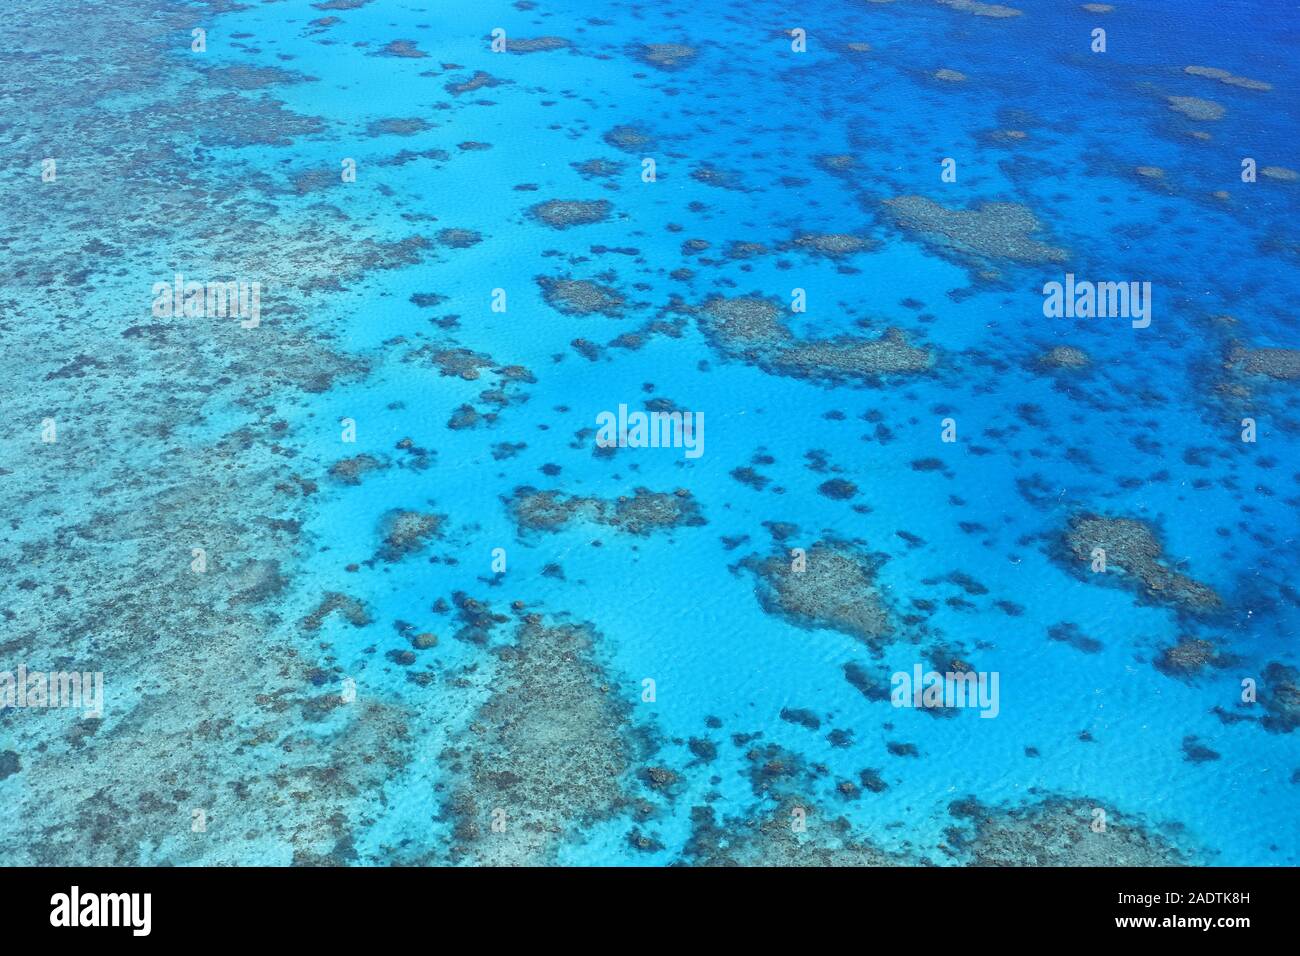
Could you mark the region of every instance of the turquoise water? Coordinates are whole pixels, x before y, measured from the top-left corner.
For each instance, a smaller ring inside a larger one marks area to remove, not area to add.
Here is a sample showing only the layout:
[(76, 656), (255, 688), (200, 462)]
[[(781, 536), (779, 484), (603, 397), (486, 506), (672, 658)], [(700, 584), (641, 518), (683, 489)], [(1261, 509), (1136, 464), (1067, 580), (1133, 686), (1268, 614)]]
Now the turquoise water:
[[(5, 862), (139, 864), (1165, 863), (1300, 864), (1297, 531), (1297, 129), (1300, 15), (1285, 2), (1071, 4), (829, 0), (801, 5), (345, 2), (208, 4), (77, 3), (75, 43), (61, 32), (68, 4), (5, 13), (3, 278), (0, 312), (6, 427), (1, 430), (0, 667), (104, 672), (103, 718), (54, 709), (0, 709), (0, 838)], [(891, 707), (890, 675), (953, 663), (1000, 676), (998, 715)], [(705, 450), (596, 447), (597, 415), (658, 400), (705, 415)], [(152, 288), (174, 276), (261, 283), (261, 322), (151, 315)], [(1044, 282), (1091, 279), (1152, 283), (1152, 320), (1044, 317)], [(548, 224), (539, 203), (605, 201), (572, 209), (600, 221)], [(1093, 545), (1111, 552), (1105, 573), (1089, 570)]]

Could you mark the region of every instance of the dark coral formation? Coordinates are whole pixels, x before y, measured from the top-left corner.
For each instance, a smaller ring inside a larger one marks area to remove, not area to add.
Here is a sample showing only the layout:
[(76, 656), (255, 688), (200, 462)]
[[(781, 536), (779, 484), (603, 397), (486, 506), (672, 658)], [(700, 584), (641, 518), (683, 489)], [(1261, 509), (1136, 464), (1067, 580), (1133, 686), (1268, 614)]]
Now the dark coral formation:
[(1014, 203), (998, 202), (982, 203), (968, 209), (950, 209), (924, 196), (910, 195), (882, 201), (887, 220), (935, 251), (965, 264), (986, 268), (991, 263), (1006, 261), (1024, 264), (1064, 263), (1069, 253), (1034, 237), (1040, 230), (1040, 223), (1028, 208)]
[(402, 509), (395, 509), (386, 513), (381, 519), (379, 533), (382, 542), (376, 557), (386, 562), (392, 563), (423, 550), (430, 541), (441, 536), (446, 519), (445, 515)]
[(614, 288), (589, 280), (582, 280), (567, 278), (542, 277), (536, 278), (545, 301), (558, 311), (566, 315), (583, 316), (598, 314), (615, 319), (622, 316), (626, 298)]
[(559, 230), (602, 222), (609, 218), (613, 205), (607, 200), (549, 200), (530, 207), (528, 211), (529, 216), (550, 227)]
[(387, 118), (371, 122), (367, 127), (366, 132), (368, 136), (375, 137), (388, 135), (403, 136), (411, 136), (428, 130), (432, 128), (431, 124), (419, 117), (409, 118)]
[(696, 49), (686, 44), (669, 42), (643, 44), (633, 49), (632, 53), (640, 61), (661, 70), (674, 71), (689, 65), (697, 55)]
[(439, 756), (454, 780), (443, 815), (454, 824), (450, 857), (453, 862), (486, 865), (553, 865), (558, 847), (572, 839), (574, 829), (611, 816), (627, 801), (622, 778), (629, 773), (637, 752), (623, 731), (629, 707), (607, 692), (605, 675), (592, 659), (594, 634), (588, 626), (550, 625), (530, 616), (517, 627), (514, 642), (497, 650), (499, 666), (490, 698), (479, 709), (465, 734)]
[[(6, 208), (5, 320), (0, 325), (7, 376), (30, 408), (76, 426), (50, 445), (23, 449), (20, 477), (6, 482), (5, 543), (0, 548), (5, 641), (15, 655), (48, 654), (105, 672), (106, 706), (103, 720), (6, 720), (6, 747), (22, 756), (0, 848), (5, 861), (41, 866), (74, 859), (93, 866), (345, 862), (357, 859), (351, 837), (363, 824), (359, 795), (377, 794), (402, 774), (410, 755), (406, 705), (360, 691), (352, 704), (341, 704), (344, 670), (325, 647), (329, 632), (367, 625), (366, 589), (343, 595), (302, 529), (318, 512), (314, 499), (348, 492), (320, 481), (337, 453), (306, 439), (300, 427), (330, 387), (364, 378), (372, 360), (344, 350), (326, 298), (427, 258), (429, 238), (359, 219), (300, 194), (293, 183), (303, 156), (275, 154), (299, 138), (327, 133), (353, 140), (370, 117), (328, 120), (293, 112), (270, 88), (291, 79), (274, 69), (229, 63), (262, 43), (236, 39), (220, 57), (181, 55), (197, 22), (194, 6), (122, 0), (78, 19), (82, 40), (96, 57), (68, 60), (40, 31), (41, 3), (5, 11), (8, 49), (33, 68), (5, 74), (6, 98), (20, 85), (30, 110), (5, 131), (15, 154), (60, 158), (57, 188), (14, 191)], [(248, 279), (264, 289), (262, 326), (148, 318), (149, 276), (168, 279), (173, 268), (195, 279)], [(19, 314), (63, 316), (68, 335), (29, 336)], [(117, 319), (99, 326), (91, 300), (111, 285), (123, 294)], [(87, 787), (69, 787), (69, 759), (96, 767)], [(203, 12), (203, 26), (226, 34), (219, 3)], [(207, 833), (190, 832), (192, 810), (206, 811)], [(38, 515), (30, 503), (56, 497), (63, 503)], [(197, 549), (207, 552), (206, 571), (190, 564)], [(58, 248), (73, 256), (52, 270)], [(311, 175), (300, 182), (310, 194), (319, 181)], [(10, 586), (15, 572), (32, 590)]]
[(886, 851), (855, 831), (846, 817), (825, 815), (812, 799), (795, 794), (787, 794), (774, 805), (763, 805), (757, 814), (748, 818), (719, 820), (714, 808), (704, 805), (692, 808), (692, 834), (686, 849), (686, 861), (695, 866), (850, 867), (896, 866), (917, 863), (914, 858)]
[(752, 556), (743, 563), (756, 577), (755, 592), (764, 610), (802, 628), (830, 628), (874, 646), (890, 638), (896, 629), (875, 581), (879, 558), (844, 542), (828, 540), (817, 542), (807, 549), (802, 571), (789, 552), (784, 551), (766, 558)]
[(507, 505), (521, 534), (528, 531), (553, 532), (577, 522), (607, 526), (632, 535), (643, 536), (659, 531), (702, 525), (706, 523), (693, 496), (682, 488), (672, 493), (654, 492), (642, 487), (637, 487), (632, 495), (620, 495), (615, 499), (568, 495), (558, 491), (542, 491), (526, 486), (516, 488)]
[(1196, 859), (1174, 839), (1134, 818), (1117, 813), (1094, 799), (1048, 796), (1034, 803), (1011, 808), (988, 808), (971, 798), (952, 803), (950, 812), (959, 823), (947, 832), (950, 846), (962, 861), (975, 866), (1169, 866), (1194, 864)]
[[(276, 68), (235, 65), (189, 70), (176, 42), (194, 25), (194, 10), (123, 0), (112, 35), (88, 34), (83, 45), (115, 65), (105, 84), (40, 82), (18, 69), (5, 88), (31, 107), (7, 129), (15, 155), (69, 158), (56, 187), (13, 190), (7, 220), (10, 260), (0, 331), (12, 369), (27, 369), (67, 435), (94, 436), (5, 457), (0, 477), (11, 477), (0, 571), (10, 586), (1, 607), (7, 648), (33, 654), (51, 647), (117, 675), (148, 675), (113, 704), (122, 708), (45, 739), (33, 720), (10, 719), (0, 757), (0, 782), (10, 778), (13, 831), (2, 841), (7, 860), (96, 863), (388, 862), (403, 854), (422, 854), (420, 862), (547, 863), (616, 814), (636, 852), (659, 854), (682, 820), (654, 833), (656, 808), (691, 795), (701, 806), (684, 863), (858, 865), (917, 861), (885, 852), (830, 809), (888, 788), (881, 771), (818, 768), (829, 747), (885, 745), (895, 757), (917, 757), (917, 746), (804, 694), (782, 710), (772, 735), (801, 738), (802, 754), (757, 744), (745, 755), (757, 809), (723, 809), (735, 755), (705, 736), (679, 740), (679, 756), (636, 756), (645, 728), (631, 728), (621, 683), (597, 666), (602, 640), (589, 625), (569, 626), (521, 614), (554, 591), (526, 590), (491, 602), (520, 578), (489, 572), (456, 541), (462, 564), (455, 584), (445, 576), (458, 560), (433, 552), (450, 520), (418, 502), (383, 515), (374, 563), (341, 567), (348, 550), (308, 532), (319, 509), (391, 492), (402, 470), (427, 468), (431, 454), (400, 434), (425, 435), (418, 419), (398, 420), (404, 390), (358, 406), (370, 453), (340, 452), (309, 434), (357, 393), (314, 397), (402, 353), (413, 367), (398, 370), (424, 389), (434, 426), (491, 427), (534, 375), (522, 366), (503, 365), (478, 340), (451, 341), (457, 315), (410, 315), (406, 293), (432, 287), (408, 273), (382, 290), (370, 284), (374, 272), (421, 262), (484, 261), (507, 247), (465, 251), (485, 237), (470, 228), (441, 228), (429, 193), (409, 188), (429, 166), (499, 160), (513, 147), (505, 132), (494, 155), (478, 140), (442, 139), (449, 150), (418, 149), (453, 116), (471, 117), (473, 97), (510, 81), (445, 62), (430, 70), (415, 40), (392, 40), (392, 24), (311, 41), (336, 44), (335, 53), (399, 58), (368, 62), (413, 77), (420, 68), (425, 96), (387, 107), (399, 116), (365, 124), (379, 113), (299, 116), (263, 91), (313, 79)], [(618, 316), (645, 307), (627, 297), (664, 298), (656, 276), (668, 276), (698, 302), (709, 290), (736, 290), (734, 275), (795, 268), (847, 275), (876, 241), (861, 234), (793, 232), (810, 228), (853, 229), (812, 216), (780, 217), (775, 235), (744, 222), (761, 241), (725, 241), (740, 234), (748, 196), (709, 190), (705, 203), (672, 210), (673, 199), (658, 193), (651, 202), (688, 225), (671, 224), (666, 242), (658, 230), (658, 212), (629, 225), (624, 248), (579, 243), (582, 231), (547, 239), (565, 248), (542, 251), (544, 300), (564, 315)], [(717, 298), (696, 310), (673, 299), (656, 320), (603, 346), (575, 339), (580, 357), (617, 359), (696, 320), (717, 357), (821, 384), (876, 384), (879, 376), (926, 372), (937, 353), (879, 322), (869, 334), (811, 340), (796, 333), (786, 304), (760, 297)], [(690, 121), (665, 126), (662, 144), (632, 125), (604, 135), (624, 163), (599, 158), (562, 166), (601, 150), (583, 112), (545, 109), (561, 98), (592, 107), (593, 116), (630, 117), (582, 77), (559, 78), (553, 89), (510, 87), (521, 101), (527, 95), (541, 116), (536, 131), (570, 139), (558, 176), (589, 180), (582, 190), (630, 197), (621, 174), (650, 150), (692, 197), (683, 167), (709, 154), (740, 172), (702, 164), (689, 173), (696, 182), (735, 191), (764, 187), (773, 171), (824, 176), (775, 161), (758, 135), (735, 150), (695, 150), (693, 127), (726, 133), (724, 89), (715, 84), (701, 96), (668, 85), (702, 71), (648, 78), (661, 94), (682, 96)], [(516, 468), (571, 475), (576, 494), (519, 488), (507, 506), (519, 532), (620, 531), (622, 548), (647, 550), (641, 537), (705, 523), (698, 502), (687, 493), (641, 489), (616, 497), (593, 497), (550, 420), (527, 432), (446, 435), (448, 464), (500, 477)], [(77, 344), (69, 331), (87, 317), (87, 289), (146, 264), (160, 264), (169, 246), (275, 289), (272, 334), (240, 339), (237, 329), (107, 318), (93, 345)], [(788, 554), (756, 555), (745, 564), (767, 610), (800, 627), (827, 627), (874, 646), (895, 636), (877, 561), (860, 546), (820, 540), (793, 572)], [(1061, 261), (1019, 207), (889, 207), (897, 223), (937, 249), (984, 264)], [(1014, 863), (1100, 859), (1099, 850), (1060, 845), (1079, 814), (1037, 807), (987, 812), (953, 843), (956, 859)], [(758, 455), (731, 475), (763, 496), (730, 486), (737, 500), (715, 499), (726, 549), (745, 543), (745, 508), (787, 494), (851, 520), (849, 506), (830, 506), (811, 489), (837, 501), (859, 500), (857, 487), (817, 458), (795, 481)], [(817, 159), (840, 180), (816, 185), (864, 191), (881, 187), (902, 153), (869, 151), (865, 128), (813, 147), (856, 151)], [(1111, 562), (1145, 591), (1180, 604), (1214, 603), (1141, 542)], [(283, 146), (313, 136), (310, 155), (337, 156), (330, 144), (383, 135), (362, 168), (387, 167), (392, 175), (344, 185), (334, 158), (320, 168), (302, 165), (302, 149), (268, 159), (249, 146)], [(1289, 732), (1300, 717), (1295, 669), (1273, 663), (1261, 677), (1260, 706), (1246, 709), (1268, 730)], [(884, 444), (905, 429), (892, 396), (880, 396), (883, 412), (853, 407), (853, 394), (823, 418)], [(1191, 636), (1160, 650), (1155, 666), (1184, 678), (1225, 663), (1215, 644)], [(357, 347), (352, 331), (370, 332), (333, 295), (351, 289), (392, 303), (395, 329)], [(1240, 349), (1231, 368), (1281, 383), (1300, 378), (1293, 349)], [(615, 218), (605, 201), (553, 200), (528, 214), (557, 230)], [(431, 589), (404, 612), (419, 623), (370, 628), (389, 583)], [(863, 696), (854, 705), (888, 714), (888, 688), (860, 664), (844, 664), (844, 676)], [(693, 47), (652, 43), (635, 51), (642, 61), (664, 71), (702, 63)], [(977, 390), (1008, 366), (990, 348), (953, 355)], [(19, 51), (34, 70), (82, 68), (55, 45)], [(97, 769), (86, 794), (67, 798), (69, 747)], [(436, 280), (448, 300), (432, 293), (411, 295), (415, 310), (435, 309), (465, 293), (454, 274)], [(508, 40), (512, 55), (574, 49), (563, 37)], [(571, 332), (545, 342), (562, 372), (595, 370), (564, 349)], [(1087, 364), (1080, 348), (1055, 347), (1043, 366), (1071, 371)], [(948, 7), (987, 18), (1018, 12), (975, 0), (945, 0)], [(67, 335), (32, 335), (26, 312), (59, 318)], [(1059, 625), (1048, 636), (1088, 651), (1094, 644), (1073, 625)], [(432, 782), (453, 838), (427, 826)], [(189, 545), (207, 547), (212, 564), (205, 576), (186, 570)], [(204, 805), (211, 812), (212, 834), (188, 833), (188, 811)], [(997, 535), (1000, 516), (969, 511), (971, 533)], [(411, 741), (453, 742), (432, 768)], [(902, 456), (915, 470), (951, 473), (926, 452)], [(692, 269), (669, 270), (681, 235), (709, 235), (685, 240)], [(1007, 444), (1017, 428), (990, 422), (981, 441)], [(1144, 862), (1142, 840), (1126, 836), (1119, 862)], [(625, 262), (626, 292), (592, 258)], [(478, 515), (468, 500), (455, 526), (480, 516), (499, 537), (500, 514)], [(988, 589), (958, 572), (946, 579), (969, 598)], [(227, 51), (277, 55), (246, 33)], [(394, 216), (348, 201), (373, 188)], [(1061, 130), (1037, 124), (1019, 160)], [(903, 628), (925, 620), (942, 601), (916, 602)], [(785, 545), (799, 545), (799, 528), (771, 522), (770, 530)], [(565, 571), (548, 562), (534, 583), (553, 590)], [(505, 241), (509, 231), (472, 216), (457, 219)], [(14, 388), (18, 422), (37, 409), (22, 387)], [(1222, 71), (1192, 70), (1193, 75), (1260, 89)], [(319, 10), (356, 10), (369, 0), (324, 0)], [(635, 475), (646, 459), (618, 451), (615, 463)], [(1183, 742), (1188, 760), (1212, 759), (1196, 737)], [(1087, 345), (1097, 356), (1095, 376), (1111, 373), (1101, 342)], [(439, 645), (424, 613), (448, 615), (436, 631), (454, 638)], [(669, 357), (708, 370), (703, 356), (677, 350)], [(658, 383), (683, 399), (691, 389), (677, 377)], [(925, 415), (925, 396), (908, 394), (898, 403)], [(1038, 621), (1037, 610), (995, 602), (1010, 614)], [(1280, 166), (1260, 170), (1277, 184), (1296, 178)], [(431, 237), (396, 233), (413, 222), (429, 225)], [(104, 458), (121, 455), (111, 481), (98, 469)], [(200, 702), (187, 719), (178, 719), (176, 699)], [(104, 184), (129, 171), (129, 196)], [(793, 194), (811, 181), (784, 175), (780, 181)], [(323, 31), (344, 21), (322, 16), (309, 25)], [(918, 536), (897, 532), (910, 549), (927, 548)], [(1087, 447), (1060, 451), (1087, 465)], [(808, 817), (807, 831), (790, 826), (798, 809)], [(939, 319), (913, 303), (920, 324)], [(511, 633), (508, 603), (523, 622)], [(1014, 180), (1030, 166), (1004, 165)], [(493, 811), (503, 810), (504, 829), (498, 834)]]
[(495, 87), (507, 82), (499, 79), (483, 71), (476, 71), (467, 80), (449, 82), (446, 86), (447, 91), (453, 95), (458, 96), (483, 89)]
[(460, 249), (472, 247), (482, 241), (482, 237), (477, 231), (459, 228), (447, 228), (439, 231), (436, 236), (437, 241), (441, 244), (450, 248)]
[(1221, 758), (1220, 754), (1204, 744), (1195, 735), (1189, 735), (1184, 738), (1182, 746), (1184, 753), (1184, 759), (1192, 763), (1202, 763), (1215, 761)]
[(1051, 626), (1048, 630), (1048, 636), (1050, 640), (1066, 644), (1085, 653), (1097, 653), (1103, 649), (1101, 642), (1083, 633), (1077, 625), (1071, 622), (1063, 622)]
[(911, 374), (927, 371), (933, 363), (932, 353), (911, 344), (902, 330), (890, 327), (884, 330), (878, 338), (866, 338), (858, 336), (844, 336), (823, 340), (801, 340), (790, 347), (777, 351), (771, 358), (771, 369), (777, 373), (797, 377), (823, 378), (835, 381), (845, 379), (871, 379), (883, 375)]
[(430, 344), (409, 352), (403, 357), (403, 361), (432, 365), (444, 377), (455, 377), (467, 382), (477, 382), (487, 371), (494, 377), (492, 382), (477, 395), (479, 406), (463, 402), (452, 414), (448, 427), (457, 430), (495, 424), (502, 410), (513, 404), (527, 399), (527, 393), (522, 390), (522, 386), (535, 383), (537, 378), (526, 366), (500, 364), (490, 355), (451, 345), (438, 345)]
[(461, 625), (454, 635), (455, 639), (468, 643), (485, 646), (490, 642), (497, 626), (506, 623), (510, 620), (506, 615), (494, 612), (489, 603), (472, 597), (462, 592), (458, 591), (453, 594), (453, 603), (457, 611), (457, 619)]
[(1182, 637), (1175, 644), (1161, 648), (1153, 663), (1156, 668), (1169, 676), (1185, 679), (1195, 676), (1208, 667), (1225, 667), (1227, 662), (1220, 653), (1216, 645), (1207, 640), (1190, 637)]
[(928, 370), (934, 362), (931, 352), (912, 345), (901, 330), (889, 327), (877, 338), (845, 335), (830, 339), (806, 339), (795, 336), (786, 325), (787, 311), (779, 300), (755, 295), (731, 298), (716, 296), (706, 301), (697, 311), (700, 326), (712, 345), (730, 358), (755, 363), (771, 374), (833, 381), (870, 381), (885, 375), (915, 373)]
[[(1153, 601), (1195, 612), (1211, 611), (1222, 607), (1223, 601), (1212, 588), (1168, 567), (1164, 562), (1163, 547), (1155, 533), (1146, 523), (1135, 519), (1108, 517), (1092, 514), (1080, 514), (1071, 518), (1065, 536), (1065, 543), (1075, 562), (1075, 570), (1091, 579), (1114, 575), (1138, 588), (1143, 596)], [(1104, 574), (1088, 572), (1095, 548), (1104, 549), (1107, 570)]]
[(691, 178), (702, 184), (722, 189), (744, 192), (750, 190), (746, 184), (744, 175), (736, 170), (724, 169), (705, 162), (698, 165), (691, 171)]
[(1267, 712), (1261, 723), (1267, 730), (1288, 734), (1300, 726), (1300, 672), (1296, 668), (1273, 661), (1264, 670), (1259, 700)]
[(1227, 361), (1227, 367), (1255, 375), (1265, 376), (1278, 381), (1293, 381), (1300, 380), (1300, 349), (1280, 348), (1249, 348), (1237, 346), (1230, 351)]
[(505, 48), (507, 52), (520, 55), (541, 52), (547, 52), (572, 48), (572, 42), (563, 37), (555, 36), (544, 36), (533, 38), (518, 38), (506, 37)]
[(842, 259), (874, 248), (878, 244), (869, 238), (849, 233), (801, 233), (791, 241), (790, 247), (832, 259)]
[(353, 627), (365, 627), (372, 623), (373, 619), (363, 602), (340, 592), (326, 592), (317, 607), (300, 622), (302, 629), (308, 631), (318, 631), (327, 617), (338, 611)]
[(1213, 79), (1225, 84), (1251, 90), (1264, 92), (1273, 89), (1272, 85), (1264, 81), (1260, 81), (1232, 74), (1228, 71), (1218, 68), (1194, 65), (1190, 65), (1184, 68), (1184, 72), (1190, 75)]
[(416, 59), (425, 58), (429, 55), (419, 49), (417, 41), (406, 39), (400, 39), (392, 41), (373, 55), (402, 58), (412, 58)]
[(1185, 96), (1169, 96), (1167, 100), (1170, 109), (1196, 121), (1216, 121), (1222, 118), (1226, 113), (1226, 108), (1216, 102), (1197, 97)]
[(1091, 363), (1089, 355), (1083, 350), (1074, 346), (1062, 345), (1053, 347), (1038, 358), (1038, 362), (1043, 366), (1056, 369), (1080, 369), (1088, 367)]
[(625, 152), (639, 154), (655, 147), (655, 139), (644, 130), (634, 125), (620, 125), (611, 129), (604, 134), (603, 138), (606, 143)]
[(603, 158), (594, 158), (586, 161), (571, 163), (572, 167), (585, 179), (594, 180), (607, 180), (612, 179), (620, 175), (625, 167), (623, 163)]
[(1018, 9), (1002, 4), (994, 4), (983, 2), (979, 0), (936, 0), (940, 3), (952, 9), (982, 17), (1004, 19), (1021, 16), (1022, 12)]
[(365, 453), (339, 460), (332, 465), (329, 470), (330, 476), (341, 483), (349, 485), (359, 485), (364, 477), (372, 472), (381, 470), (387, 466), (378, 459)]

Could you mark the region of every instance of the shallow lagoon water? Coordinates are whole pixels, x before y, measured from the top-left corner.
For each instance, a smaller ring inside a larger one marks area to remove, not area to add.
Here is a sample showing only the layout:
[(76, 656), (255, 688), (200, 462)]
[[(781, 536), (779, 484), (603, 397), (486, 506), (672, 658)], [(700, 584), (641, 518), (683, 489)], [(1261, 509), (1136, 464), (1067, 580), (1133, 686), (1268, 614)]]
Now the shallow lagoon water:
[[(14, 664), (104, 670), (108, 708), (99, 722), (60, 710), (1, 710), (3, 854), (16, 862), (233, 863), (1175, 862), (1295, 866), (1299, 852), (1295, 689), (1296, 379), (1250, 373), (1233, 349), (1295, 348), (1297, 188), (1280, 173), (1242, 183), (1241, 159), (1294, 170), (1296, 16), (1282, 4), (1120, 4), (1104, 15), (1034, 0), (1006, 18), (928, 0), (771, 7), (554, 3), (162, 4), (138, 0), (83, 15), (96, 56), (62, 50), (34, 8), (1, 26), (12, 58), (3, 137), (24, 163), (7, 167), (4, 290), (3, 647)], [(876, 641), (772, 605), (758, 566), (821, 541), (868, 560), (890, 633)], [(1141, 566), (1093, 576), (1069, 546), (1071, 520), (1087, 514), (1144, 522), (1163, 548), (1155, 564), (1211, 587), (1221, 602), (1208, 610), (1145, 586)], [(889, 674), (959, 661), (1001, 675), (998, 718), (891, 707)], [(705, 455), (692, 461), (678, 449), (596, 449), (597, 414), (658, 399), (706, 414)], [(263, 282), (263, 324), (151, 317), (149, 290), (175, 273)], [(1043, 318), (1041, 287), (1064, 275), (1153, 283), (1153, 321)], [(878, 338), (891, 328), (932, 359), (924, 371), (781, 364), (788, 345)], [(789, 300), (804, 288), (807, 313), (780, 312), (788, 338), (728, 341), (708, 319), (712, 297)], [(608, 516), (640, 488), (693, 504), (702, 520), (651, 527)], [(542, 292), (556, 278), (594, 281), (623, 297), (617, 316), (562, 312)], [(594, 500), (554, 530), (519, 519), (529, 488)], [(552, 228), (529, 211), (548, 200), (609, 201), (605, 221)], [(1037, 220), (1032, 255), (994, 219), (953, 216), (1014, 202)], [(883, 201), (917, 195), (947, 210), (940, 229), (921, 230)], [(1209, 641), (1213, 662), (1177, 674), (1156, 664), (1181, 640)], [(385, 541), (395, 511), (440, 516), (430, 536)], [(829, 257), (799, 237), (857, 235), (867, 248)], [(511, 41), (562, 36), (535, 52), (491, 52), (494, 27)], [(1083, 350), (1086, 368), (1048, 367), (1041, 358), (1057, 345)], [(1264, 91), (1185, 71), (1197, 64), (1271, 84)], [(1193, 120), (1171, 96), (1219, 103), (1220, 119)], [(1240, 441), (1242, 417), (1257, 420), (1258, 442)], [(1107, 29), (1107, 52), (1089, 51), (1093, 27)], [(202, 576), (190, 570), (193, 546), (211, 556)], [(44, 156), (58, 157), (58, 179), (41, 183)], [(807, 30), (807, 53), (791, 52), (791, 28)], [(1242, 679), (1259, 682), (1259, 701), (1241, 702)], [(58, 422), (58, 442), (41, 442), (43, 418)]]

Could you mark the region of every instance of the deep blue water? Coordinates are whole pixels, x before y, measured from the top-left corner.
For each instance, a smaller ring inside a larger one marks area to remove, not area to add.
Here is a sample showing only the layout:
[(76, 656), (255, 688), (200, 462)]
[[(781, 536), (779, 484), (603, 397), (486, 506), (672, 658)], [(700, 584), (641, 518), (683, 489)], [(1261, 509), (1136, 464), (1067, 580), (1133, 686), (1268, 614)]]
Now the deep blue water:
[[(1102, 13), (1058, 0), (659, 4), (365, 2), (197, 4), (131, 0), (77, 6), (77, 44), (50, 25), (69, 4), (34, 3), (4, 14), (0, 330), (5, 426), (0, 432), (0, 667), (104, 672), (103, 719), (48, 708), (0, 710), (0, 839), (5, 861), (121, 863), (688, 863), (743, 862), (1300, 864), (1300, 599), (1296, 580), (1300, 367), (1296, 333), (1300, 10), (1285, 2), (1118, 2)], [(953, 665), (999, 675), (998, 716), (891, 706), (890, 675)], [(175, 275), (261, 283), (261, 323), (152, 315), (152, 287)], [(705, 448), (597, 448), (597, 415), (646, 406), (704, 413)], [(1151, 320), (1044, 317), (1044, 283), (1079, 279), (1151, 283)], [(600, 220), (554, 228), (536, 207), (559, 199)], [(519, 517), (536, 492), (556, 492), (563, 521)], [(773, 323), (746, 337), (716, 318), (730, 306)], [(789, 578), (793, 548), (825, 563)], [(1095, 574), (1086, 555), (1102, 543), (1108, 570)]]

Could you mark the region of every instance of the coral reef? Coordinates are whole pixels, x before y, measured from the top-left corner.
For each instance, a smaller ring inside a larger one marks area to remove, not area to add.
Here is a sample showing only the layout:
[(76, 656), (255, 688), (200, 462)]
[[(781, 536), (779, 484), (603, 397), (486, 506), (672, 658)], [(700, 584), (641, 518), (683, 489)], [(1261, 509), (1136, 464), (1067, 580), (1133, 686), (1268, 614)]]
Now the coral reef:
[(530, 207), (528, 211), (529, 216), (553, 229), (562, 230), (576, 226), (588, 225), (604, 221), (609, 218), (613, 206), (608, 200), (549, 200)]
[(579, 828), (612, 815), (628, 800), (622, 779), (631, 770), (638, 751), (624, 736), (629, 708), (608, 692), (602, 670), (592, 661), (594, 633), (587, 625), (547, 624), (531, 616), (518, 625), (512, 642), (496, 651), (499, 663), (492, 694), (476, 713), (467, 731), (438, 757), (453, 779), (442, 812), (454, 825), (449, 858), (455, 863), (482, 865), (553, 865), (560, 846), (577, 838)]
[(755, 555), (745, 559), (744, 566), (756, 576), (755, 593), (765, 611), (801, 628), (826, 628), (839, 631), (865, 643), (875, 645), (890, 638), (896, 629), (876, 583), (877, 558), (841, 541), (817, 541), (806, 550), (804, 569), (800, 571), (787, 551), (764, 558)]
[[(1074, 560), (1076, 571), (1089, 580), (1102, 580), (1113, 574), (1137, 589), (1144, 597), (1153, 601), (1200, 613), (1217, 610), (1223, 603), (1219, 595), (1210, 587), (1168, 567), (1165, 561), (1163, 547), (1154, 531), (1145, 523), (1131, 518), (1109, 517), (1084, 513), (1071, 517), (1065, 536), (1065, 543)], [(1106, 570), (1103, 574), (1085, 570), (1094, 559), (1094, 548), (1105, 551)]]
[(591, 496), (575, 496), (556, 491), (542, 491), (526, 486), (517, 488), (506, 504), (521, 534), (529, 531), (554, 532), (576, 522), (607, 526), (628, 534), (643, 536), (659, 531), (706, 524), (696, 500), (684, 488), (672, 493), (654, 492), (642, 487), (636, 488), (632, 495), (621, 495), (612, 500)]
[(949, 842), (962, 861), (975, 866), (1123, 866), (1145, 867), (1189, 865), (1198, 862), (1195, 856), (1166, 835), (1135, 818), (1122, 815), (1093, 799), (1049, 796), (1027, 805), (991, 809), (970, 798), (953, 803), (949, 811), (959, 823), (948, 831)]
[(1013, 203), (985, 202), (968, 209), (950, 209), (924, 196), (912, 195), (883, 200), (882, 204), (887, 220), (938, 253), (968, 264), (973, 260), (979, 264), (1002, 260), (1025, 264), (1063, 263), (1069, 258), (1066, 251), (1033, 237), (1041, 228), (1040, 223), (1028, 208)]
[(778, 300), (751, 295), (731, 298), (716, 296), (706, 301), (696, 312), (700, 326), (715, 349), (732, 359), (754, 363), (772, 374), (801, 378), (823, 379), (833, 381), (874, 380), (880, 376), (924, 372), (933, 364), (933, 353), (912, 345), (901, 330), (889, 327), (877, 338), (842, 336), (832, 339), (800, 339), (785, 325), (787, 312)]

